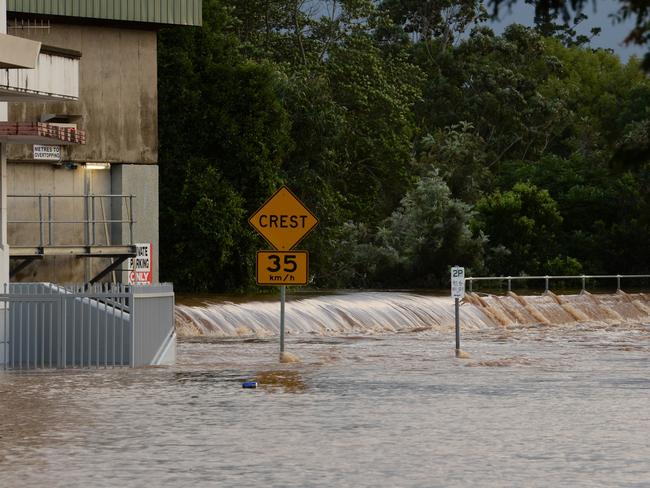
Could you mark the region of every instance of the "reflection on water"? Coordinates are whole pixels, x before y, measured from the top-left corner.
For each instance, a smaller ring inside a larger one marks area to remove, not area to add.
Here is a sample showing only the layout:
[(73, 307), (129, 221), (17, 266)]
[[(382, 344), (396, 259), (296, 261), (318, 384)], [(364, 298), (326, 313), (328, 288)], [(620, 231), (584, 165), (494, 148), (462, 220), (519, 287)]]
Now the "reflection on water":
[(288, 371), (261, 371), (255, 375), (254, 380), (257, 381), (260, 388), (267, 389), (282, 388), (283, 391), (289, 393), (296, 393), (303, 392), (307, 389), (307, 385), (298, 371)]
[(474, 362), (468, 362), (467, 365), (469, 367), (503, 367), (519, 365), (528, 365), (532, 364), (531, 360), (525, 357), (513, 357), (509, 358), (486, 360)]
[[(453, 330), (446, 325), (421, 328), (416, 323), (429, 317), (445, 318), (442, 310), (425, 311), (429, 298), (388, 297), (391, 304), (407, 304), (393, 316), (385, 305), (371, 315), (376, 322), (368, 329), (346, 328), (342, 334), (316, 334), (304, 314), (303, 331), (288, 337), (287, 349), (301, 357), (301, 363), (277, 365), (277, 337), (237, 339), (211, 335), (180, 342), (176, 367), (142, 369), (0, 373), (0, 488), (43, 486), (53, 487), (306, 486), (539, 487), (648, 486), (650, 402), (650, 314), (643, 314), (648, 295), (587, 297), (479, 297), (481, 301), (463, 305), (464, 318), (480, 320), (474, 324), (463, 324), (463, 346), (472, 359), (455, 359)], [(367, 311), (368, 296), (335, 302), (354, 321)], [(542, 323), (531, 310), (535, 310), (548, 319), (570, 317), (566, 323)], [(244, 390), (240, 383), (254, 379), (261, 384), (256, 390)], [(315, 315), (325, 300), (308, 306)], [(386, 332), (384, 318), (398, 333)], [(328, 317), (341, 317), (338, 311), (330, 309)], [(396, 315), (412, 321), (400, 325)]]

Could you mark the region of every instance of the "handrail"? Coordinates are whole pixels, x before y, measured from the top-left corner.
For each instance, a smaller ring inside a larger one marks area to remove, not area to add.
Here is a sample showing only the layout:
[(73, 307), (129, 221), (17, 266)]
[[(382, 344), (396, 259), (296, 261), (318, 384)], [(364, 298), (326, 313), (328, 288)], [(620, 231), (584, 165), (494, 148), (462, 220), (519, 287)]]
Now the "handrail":
[(512, 280), (545, 280), (545, 292), (549, 292), (549, 281), (552, 279), (578, 279), (582, 281), (582, 292), (586, 291), (586, 279), (617, 279), (617, 291), (621, 291), (621, 280), (624, 278), (650, 278), (650, 274), (644, 274), (624, 275), (618, 274), (616, 275), (560, 275), (516, 276), (482, 277), (466, 277), (464, 281), (469, 282), (469, 291), (473, 292), (473, 285), (474, 281), (507, 281), (508, 285), (508, 291), (512, 291)]
[(41, 193), (37, 194), (8, 194), (6, 198), (34, 198), (50, 196), (56, 198), (85, 198), (93, 196), (94, 197), (121, 197), (125, 198), (133, 196), (132, 194), (94, 194), (92, 193), (84, 195), (74, 194), (64, 194)]
[[(95, 246), (97, 241), (97, 225), (103, 225), (107, 245), (111, 245), (108, 228), (108, 224), (128, 224), (128, 245), (134, 245), (134, 216), (133, 199), (136, 197), (132, 194), (50, 194), (8, 194), (7, 198), (23, 199), (28, 198), (35, 199), (34, 213), (37, 213), (37, 219), (25, 219), (7, 220), (7, 224), (26, 224), (39, 225), (38, 239), (40, 247), (53, 246), (54, 227), (58, 224), (83, 224), (83, 246)], [(54, 200), (63, 198), (83, 199), (83, 219), (74, 219), (56, 220), (54, 216)], [(103, 200), (109, 198), (108, 206), (115, 200), (119, 201), (120, 208), (125, 210), (124, 218), (116, 219), (111, 217), (109, 208), (109, 218), (107, 218)], [(101, 218), (97, 218), (96, 205), (97, 199), (101, 208)]]

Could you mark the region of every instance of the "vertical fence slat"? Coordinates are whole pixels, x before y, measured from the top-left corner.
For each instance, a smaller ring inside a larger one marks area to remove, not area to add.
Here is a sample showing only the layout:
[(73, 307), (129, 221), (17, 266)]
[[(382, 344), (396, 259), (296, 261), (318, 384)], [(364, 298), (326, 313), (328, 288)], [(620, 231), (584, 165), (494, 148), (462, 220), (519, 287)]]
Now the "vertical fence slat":
[(23, 311), (23, 305), (26, 303), (20, 303), (19, 311), (20, 313), (18, 322), (19, 332), (19, 364), (21, 369), (23, 367), (23, 363), (22, 359), (23, 353), (22, 348), (23, 350), (23, 326), (22, 328), (23, 323), (22, 319)]
[[(89, 305), (87, 308), (88, 322), (88, 332), (87, 330), (88, 342), (87, 346), (88, 348), (88, 368), (92, 368), (92, 309)], [(84, 301), (84, 308), (86, 305), (86, 295), (83, 299)]]
[(112, 366), (115, 367), (116, 365), (116, 329), (115, 331), (116, 325), (116, 304), (114, 301), (112, 304), (112, 361)]
[(54, 303), (50, 302), (49, 311), (49, 317), (50, 315), (49, 324), (49, 333), (50, 337), (49, 344), (49, 367), (52, 368), (53, 343), (54, 342), (53, 329), (53, 304)]
[[(79, 322), (80, 326), (80, 349), (79, 353), (80, 357), (80, 368), (84, 368), (84, 316), (83, 297), (81, 297), (79, 302), (80, 306), (79, 314), (80, 316)], [(74, 303), (76, 306), (76, 299)]]
[(95, 304), (95, 319), (97, 327), (96, 328), (96, 359), (95, 364), (96, 368), (99, 368), (100, 358), (100, 327), (99, 300)]
[(40, 321), (41, 327), (41, 335), (40, 333), (41, 341), (41, 368), (44, 369), (45, 367), (45, 323), (44, 319), (45, 311), (45, 303), (40, 303), (36, 302), (37, 313), (40, 309), (41, 314), (37, 314), (42, 317)]
[(59, 307), (59, 327), (61, 331), (62, 340), (60, 348), (60, 354), (62, 358), (62, 368), (67, 368), (68, 361), (67, 340), (67, 320), (66, 299), (65, 290), (64, 293), (60, 296), (58, 301)]
[[(15, 368), (15, 360), (16, 354), (15, 350), (16, 336), (16, 332), (14, 329), (15, 320), (12, 320), (12, 322), (10, 325), (10, 333), (11, 347), (12, 369)], [(10, 317), (11, 319), (11, 315), (10, 313)]]
[(124, 309), (122, 306), (120, 313), (120, 366), (124, 367), (124, 330), (125, 324), (124, 325), (123, 313)]
[(31, 336), (30, 331), (31, 333), (30, 310), (30, 302), (25, 303), (26, 312), (25, 330), (26, 328), (26, 340), (25, 344), (26, 356), (26, 369), (30, 369), (30, 363), (31, 341)]
[(4, 342), (3, 346), (4, 350), (3, 361), (3, 369), (7, 369), (9, 354), (10, 329), (10, 325), (8, 321), (8, 315), (7, 311), (9, 306), (9, 298), (7, 292), (7, 285), (5, 282), (4, 289), (5, 294), (4, 301), (4, 307), (3, 314), (4, 318), (3, 327), (3, 338)]
[[(105, 298), (104, 305), (104, 368), (107, 368), (108, 364), (108, 317), (107, 312), (108, 314), (108, 298)], [(108, 289), (106, 293), (108, 296)]]
[[(77, 350), (76, 352), (77, 344), (77, 335), (76, 312), (76, 303), (74, 299), (70, 300), (71, 308), (71, 313), (72, 317), (71, 324), (72, 329), (71, 334), (72, 335), (71, 340), (72, 351), (71, 352), (71, 367), (76, 369), (77, 365)], [(63, 306), (67, 309), (67, 301), (63, 302)]]

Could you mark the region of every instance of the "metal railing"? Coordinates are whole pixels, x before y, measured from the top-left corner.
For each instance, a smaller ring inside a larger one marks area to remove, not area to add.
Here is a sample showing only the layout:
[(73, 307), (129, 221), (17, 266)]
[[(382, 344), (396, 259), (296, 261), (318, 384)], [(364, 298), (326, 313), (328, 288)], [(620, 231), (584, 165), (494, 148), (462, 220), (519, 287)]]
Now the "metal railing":
[(550, 280), (580, 280), (581, 284), (581, 293), (586, 291), (587, 280), (600, 279), (616, 279), (617, 287), (617, 291), (621, 290), (621, 283), (623, 279), (637, 279), (650, 278), (649, 274), (631, 275), (618, 275), (555, 275), (533, 276), (511, 276), (489, 277), (466, 277), (464, 281), (469, 282), (469, 291), (472, 292), (474, 282), (488, 281), (501, 283), (506, 282), (508, 291), (512, 291), (512, 281), (519, 281), (535, 280), (539, 281), (544, 280), (545, 292), (549, 292)]
[(77, 368), (135, 367), (159, 363), (175, 344), (175, 336), (173, 320), (174, 294), (171, 284), (144, 286), (116, 284), (78, 285), (61, 286), (49, 283), (11, 283), (0, 296), (0, 369)]
[[(133, 229), (136, 222), (133, 217), (134, 212), (133, 205), (134, 195), (110, 194), (95, 194), (79, 195), (65, 194), (61, 195), (43, 194), (22, 195), (10, 194), (7, 199), (34, 199), (32, 205), (34, 217), (26, 219), (8, 219), (7, 224), (28, 225), (38, 225), (38, 247), (57, 245), (55, 226), (60, 225), (83, 225), (83, 246), (93, 246), (98, 244), (98, 233), (103, 231), (105, 244), (110, 245), (134, 244)], [(55, 218), (56, 208), (56, 201), (63, 199), (73, 199), (72, 211), (66, 209), (64, 218), (60, 219)], [(128, 242), (124, 242), (122, 228), (124, 224), (128, 225)], [(75, 211), (83, 211), (83, 219), (78, 219), (71, 218)], [(114, 213), (126, 215), (125, 219), (115, 219), (109, 217)], [(74, 206), (75, 200), (81, 200), (82, 209)], [(119, 232), (108, 228), (115, 225), (119, 226)], [(115, 234), (119, 234), (119, 242), (115, 242)], [(25, 211), (25, 205), (20, 205), (21, 212)], [(119, 206), (119, 212), (114, 212), (115, 206)]]

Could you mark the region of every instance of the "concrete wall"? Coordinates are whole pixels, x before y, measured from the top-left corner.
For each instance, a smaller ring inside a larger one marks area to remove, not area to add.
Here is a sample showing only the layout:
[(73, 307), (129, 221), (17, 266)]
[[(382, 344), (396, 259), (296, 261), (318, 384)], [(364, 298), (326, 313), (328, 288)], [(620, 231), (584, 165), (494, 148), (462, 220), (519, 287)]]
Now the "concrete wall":
[[(39, 163), (9, 163), (8, 168), (8, 194), (44, 195), (43, 200), (44, 218), (47, 218), (47, 194), (60, 195), (109, 194), (111, 190), (111, 171), (87, 171), (81, 165), (73, 169)], [(83, 258), (62, 256), (60, 257), (48, 257), (34, 262), (17, 275), (11, 281), (51, 281), (60, 283), (81, 282), (90, 278), (107, 266), (110, 262), (107, 258), (94, 258), (90, 260)], [(55, 220), (83, 221), (84, 217), (84, 208), (83, 199), (55, 197), (52, 201), (52, 213)], [(8, 228), (9, 246), (39, 246), (40, 236), (39, 224), (13, 224), (9, 223)], [(22, 198), (8, 197), (8, 220), (39, 220), (39, 209), (38, 198)], [(85, 243), (84, 227), (83, 223), (52, 225), (52, 245), (81, 245)], [(106, 231), (102, 225), (96, 225), (96, 243), (107, 244)], [(102, 204), (95, 202), (96, 218), (102, 220), (101, 212)], [(103, 203), (107, 218), (110, 217), (110, 205), (108, 201)], [(49, 241), (50, 236), (47, 227), (43, 229), (45, 244)]]
[[(75, 25), (52, 23), (51, 29), (12, 30), (12, 34), (32, 39), (50, 45), (82, 52), (79, 77), (80, 95), (78, 102), (10, 104), (9, 115), (11, 121), (37, 121), (42, 113), (80, 115), (79, 128), (87, 130), (87, 144), (83, 146), (71, 146), (64, 149), (64, 159), (77, 162), (100, 161), (146, 164), (156, 163), (158, 155), (157, 126), (157, 35), (155, 31), (91, 25)], [(8, 160), (32, 160), (32, 146), (13, 145), (8, 152)]]
[[(87, 170), (81, 165), (73, 169), (46, 164), (26, 163), (14, 163), (8, 165), (9, 194), (42, 195), (43, 218), (48, 219), (47, 195), (71, 195), (100, 194), (133, 195), (134, 243), (153, 243), (153, 280), (157, 283), (159, 274), (159, 236), (158, 165), (113, 165), (110, 170)], [(48, 257), (34, 262), (11, 281), (52, 281), (61, 283), (86, 281), (110, 264), (109, 258), (80, 258), (67, 257)], [(13, 223), (8, 225), (9, 246), (39, 246), (41, 230), (38, 224)], [(9, 197), (8, 202), (9, 221), (24, 220), (40, 220), (38, 197), (26, 198)], [(84, 220), (84, 204), (81, 198), (53, 197), (52, 212), (55, 220)], [(69, 224), (60, 223), (52, 225), (52, 245), (81, 245), (85, 243), (84, 225), (80, 223)], [(96, 225), (94, 237), (96, 244), (130, 244), (129, 224), (117, 224)], [(97, 198), (95, 200), (95, 215), (98, 220), (129, 220), (128, 206), (120, 199)], [(46, 245), (50, 238), (48, 226), (44, 226), (43, 237)], [(125, 271), (121, 276), (123, 282), (127, 282), (127, 275)], [(111, 280), (110, 274), (105, 280)], [(120, 282), (119, 271), (117, 277)]]

